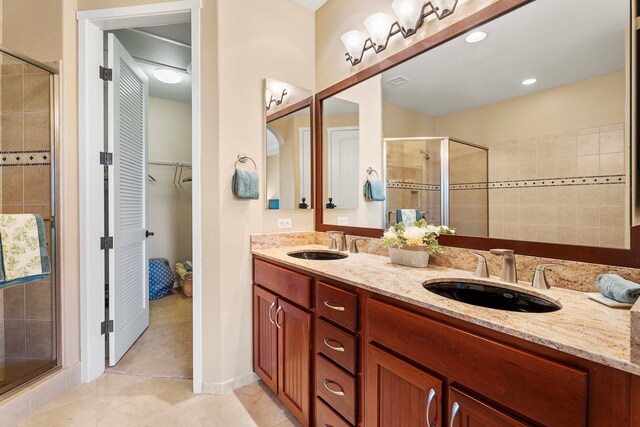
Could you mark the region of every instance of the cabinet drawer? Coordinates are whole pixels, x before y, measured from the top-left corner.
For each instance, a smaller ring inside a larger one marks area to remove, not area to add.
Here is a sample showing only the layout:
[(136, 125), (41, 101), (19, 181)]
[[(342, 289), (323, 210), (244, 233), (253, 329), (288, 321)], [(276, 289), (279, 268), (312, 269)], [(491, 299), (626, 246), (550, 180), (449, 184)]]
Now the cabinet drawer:
[(269, 263), (256, 259), (254, 263), (254, 281), (255, 283), (272, 291), (288, 300), (306, 308), (311, 308), (311, 278), (307, 276), (291, 271)]
[(316, 419), (315, 426), (320, 427), (351, 427), (351, 425), (345, 421), (329, 406), (323, 401), (318, 397), (316, 400)]
[(468, 332), (388, 304), (369, 299), (367, 306), (367, 334), (368, 338), (409, 358), (485, 397), (547, 426), (584, 426), (586, 422), (587, 388), (587, 373), (536, 355)]
[(355, 377), (342, 370), (321, 355), (316, 355), (316, 389), (317, 395), (330, 405), (333, 409), (345, 418), (346, 420), (355, 425), (356, 421), (356, 381)]
[(315, 348), (320, 352), (335, 362), (343, 368), (353, 374), (357, 373), (356, 372), (357, 344), (357, 338), (350, 334), (339, 329), (320, 319), (317, 320), (316, 340), (316, 344)]
[(316, 313), (354, 332), (356, 331), (357, 319), (357, 295), (318, 281), (317, 286)]

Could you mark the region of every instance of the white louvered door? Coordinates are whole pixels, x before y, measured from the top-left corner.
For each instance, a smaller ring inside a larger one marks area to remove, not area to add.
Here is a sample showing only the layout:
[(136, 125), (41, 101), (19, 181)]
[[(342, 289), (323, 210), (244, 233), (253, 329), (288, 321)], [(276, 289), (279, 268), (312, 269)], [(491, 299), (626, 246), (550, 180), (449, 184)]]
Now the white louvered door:
[(114, 366), (129, 349), (149, 325), (149, 296), (146, 235), (148, 214), (147, 209), (147, 121), (148, 79), (114, 35), (108, 34), (108, 67), (112, 69), (112, 81), (108, 83), (108, 142), (109, 152), (113, 153), (113, 167), (109, 167), (109, 230), (114, 239), (113, 250), (109, 251), (109, 319), (113, 319), (113, 330), (109, 336), (109, 365)]

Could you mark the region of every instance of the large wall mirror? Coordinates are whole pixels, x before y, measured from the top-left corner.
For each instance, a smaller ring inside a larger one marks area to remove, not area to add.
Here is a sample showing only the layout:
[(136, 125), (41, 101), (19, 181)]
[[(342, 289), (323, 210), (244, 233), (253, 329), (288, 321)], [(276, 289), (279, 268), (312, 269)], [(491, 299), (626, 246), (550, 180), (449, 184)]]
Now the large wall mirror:
[[(360, 193), (359, 206), (341, 215), (339, 205), (328, 213), (326, 185), (322, 199), (325, 204), (319, 229), (343, 224), (346, 215), (349, 227), (363, 227), (368, 235), (377, 235), (383, 227), (421, 217), (456, 228), (460, 236), (616, 249), (630, 249), (632, 175), (633, 91), (635, 68), (632, 50), (635, 40), (630, 0), (566, 0), (562, 1), (536, 0), (503, 14), (514, 2), (496, 2), (493, 6), (495, 18), (487, 22), (487, 14), (466, 20), (467, 28), (452, 35), (448, 41), (418, 54), (399, 54), (384, 63), (359, 72), (354, 78), (318, 94), (324, 132), (319, 145), (327, 153), (331, 143), (328, 124), (337, 100), (347, 100), (359, 104), (358, 163), (352, 162)], [(362, 198), (362, 188), (368, 167), (377, 171), (385, 189), (385, 201), (373, 202)], [(323, 180), (332, 173), (324, 163)]]
[(272, 79), (266, 79), (265, 83), (266, 161), (266, 209), (273, 210), (311, 209), (313, 201), (312, 190), (312, 180), (313, 160), (312, 91)]

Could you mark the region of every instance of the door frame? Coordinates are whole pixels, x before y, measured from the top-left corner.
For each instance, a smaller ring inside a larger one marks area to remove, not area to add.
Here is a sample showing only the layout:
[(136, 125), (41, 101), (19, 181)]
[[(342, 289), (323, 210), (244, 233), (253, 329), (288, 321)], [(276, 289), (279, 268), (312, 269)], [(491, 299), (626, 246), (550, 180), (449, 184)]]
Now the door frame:
[(80, 229), (80, 293), (82, 382), (89, 382), (100, 376), (105, 370), (105, 342), (100, 330), (101, 323), (104, 319), (104, 254), (99, 244), (104, 231), (102, 191), (96, 196), (96, 180), (102, 176), (98, 152), (103, 151), (104, 133), (104, 112), (102, 82), (97, 79), (98, 73), (96, 62), (102, 63), (103, 42), (102, 37), (103, 31), (131, 27), (191, 22), (192, 57), (192, 208), (193, 262), (195, 266), (193, 281), (193, 392), (202, 393), (202, 344), (201, 207), (202, 202), (201, 193), (201, 42), (200, 38), (201, 0), (182, 0), (180, 1), (125, 7), (83, 11), (77, 12), (78, 28), (78, 104), (79, 119)]

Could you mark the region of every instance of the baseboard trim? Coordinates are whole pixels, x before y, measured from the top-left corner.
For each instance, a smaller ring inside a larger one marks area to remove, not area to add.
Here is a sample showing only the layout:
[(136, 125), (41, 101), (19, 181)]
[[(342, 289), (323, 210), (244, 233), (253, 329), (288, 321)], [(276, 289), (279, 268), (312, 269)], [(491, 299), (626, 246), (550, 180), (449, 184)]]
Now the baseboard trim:
[(203, 381), (202, 387), (202, 391), (204, 394), (221, 395), (228, 394), (239, 388), (252, 383), (258, 381), (259, 377), (253, 372), (222, 382), (209, 382)]

